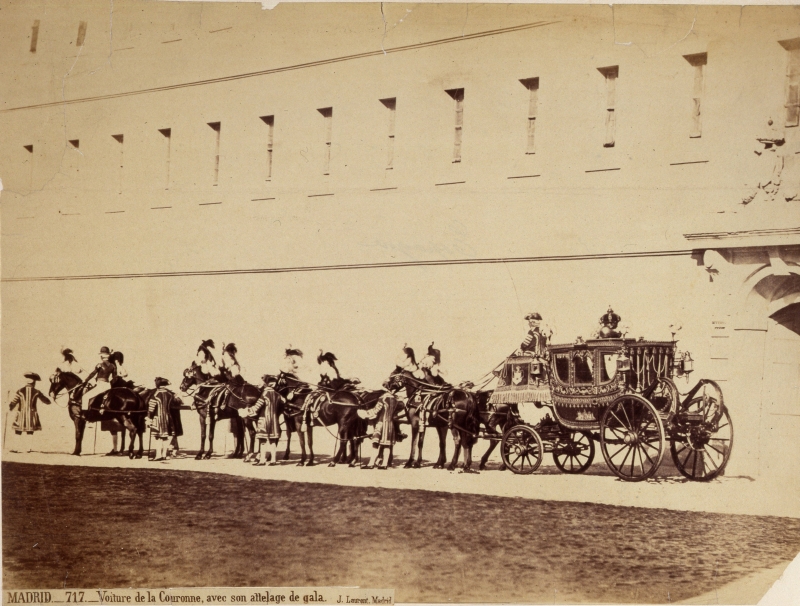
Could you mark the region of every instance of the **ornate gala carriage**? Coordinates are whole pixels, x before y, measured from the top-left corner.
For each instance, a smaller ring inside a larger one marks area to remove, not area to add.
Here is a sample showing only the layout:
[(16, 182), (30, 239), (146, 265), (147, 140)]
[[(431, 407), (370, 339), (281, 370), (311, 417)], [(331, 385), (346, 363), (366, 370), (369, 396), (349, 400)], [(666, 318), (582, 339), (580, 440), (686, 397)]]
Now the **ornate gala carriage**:
[(499, 375), (499, 386), (491, 398), (494, 404), (528, 402), (549, 408), (552, 412), (534, 426), (520, 422), (504, 433), (501, 451), (504, 463), (515, 473), (534, 473), (541, 463), (544, 453), (551, 452), (558, 468), (567, 473), (581, 473), (591, 465), (595, 454), (594, 442), (598, 441), (608, 467), (622, 480), (639, 481), (652, 477), (660, 466), (668, 444), (672, 460), (680, 473), (691, 480), (708, 481), (722, 473), (729, 459), (733, 438), (732, 424), (719, 387), (714, 381), (702, 379), (686, 394), (681, 396), (673, 380), (675, 376), (688, 376), (692, 371), (692, 357), (678, 353), (675, 341), (650, 341), (621, 338), (616, 332), (612, 338), (601, 338), (561, 345), (549, 345), (547, 360), (523, 356), (510, 357)]

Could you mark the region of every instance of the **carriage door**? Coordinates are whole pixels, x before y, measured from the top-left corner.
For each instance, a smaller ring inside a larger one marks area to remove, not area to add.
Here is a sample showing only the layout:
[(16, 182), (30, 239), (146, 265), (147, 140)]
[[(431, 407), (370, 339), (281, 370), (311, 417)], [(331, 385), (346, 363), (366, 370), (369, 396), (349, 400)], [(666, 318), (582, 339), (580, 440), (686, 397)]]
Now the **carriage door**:
[(771, 316), (767, 330), (764, 372), (764, 391), (760, 437), (761, 444), (760, 473), (772, 477), (791, 476), (795, 478), (800, 474), (800, 459), (797, 455), (797, 445), (800, 440), (800, 303), (795, 303), (784, 308)]

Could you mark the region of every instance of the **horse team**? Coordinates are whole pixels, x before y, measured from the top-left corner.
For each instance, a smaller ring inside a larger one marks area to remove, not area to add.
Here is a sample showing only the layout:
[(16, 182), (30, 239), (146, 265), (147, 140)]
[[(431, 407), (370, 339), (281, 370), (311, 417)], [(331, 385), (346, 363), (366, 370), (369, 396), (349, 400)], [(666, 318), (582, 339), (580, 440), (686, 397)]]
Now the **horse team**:
[[(472, 472), (472, 449), (479, 435), (488, 437), (491, 444), (479, 463), (482, 470), (504, 431), (518, 419), (514, 405), (489, 406), (490, 391), (475, 390), (471, 383), (454, 386), (446, 383), (438, 373), (439, 351), (429, 347), (427, 356), (417, 364), (412, 348), (405, 347), (380, 391), (363, 389), (358, 380), (343, 378), (335, 365), (336, 357), (331, 353), (320, 353), (316, 362), (331, 369), (321, 373), (317, 385), (301, 381), (296, 374), (297, 360), (304, 354), (296, 349), (286, 349), (286, 367), (276, 375), (263, 375), (261, 386), (249, 384), (239, 375), (233, 343), (224, 347), (229, 361), (218, 369), (210, 351), (213, 341), (203, 341), (198, 351), (198, 356), (184, 372), (180, 390), (192, 398), (192, 408), (200, 415), (201, 443), (196, 459), (211, 459), (216, 424), (219, 419), (230, 419), (236, 445), (230, 458), (242, 458), (257, 465), (277, 464), (277, 446), (282, 424), (288, 434), (283, 460), (289, 459), (292, 432), (298, 434), (301, 452), (299, 466), (314, 466), (313, 431), (315, 426), (325, 427), (336, 438), (336, 449), (329, 466), (347, 462), (352, 468), (360, 464), (360, 446), (365, 439), (372, 441), (374, 452), (366, 468), (391, 466), (395, 442), (405, 438), (398, 428), (401, 423), (411, 427), (411, 450), (404, 467), (421, 468), (425, 434), (428, 427), (435, 428), (438, 437), (440, 453), (433, 468), (444, 468), (446, 463), (445, 443), (448, 429), (454, 437), (455, 451), (447, 469), (454, 470), (459, 461), (460, 451), (464, 450), (463, 471)], [(149, 422), (148, 405), (155, 390), (138, 387), (116, 375), (107, 389), (82, 407), (82, 395), (92, 387), (75, 373), (58, 368), (50, 378), (50, 394), (55, 398), (63, 391), (69, 394), (69, 413), (75, 425), (75, 454), (79, 456), (86, 422), (116, 419), (130, 434), (129, 458), (141, 458), (144, 450), (143, 436)], [(136, 436), (139, 441), (138, 450), (133, 446)]]

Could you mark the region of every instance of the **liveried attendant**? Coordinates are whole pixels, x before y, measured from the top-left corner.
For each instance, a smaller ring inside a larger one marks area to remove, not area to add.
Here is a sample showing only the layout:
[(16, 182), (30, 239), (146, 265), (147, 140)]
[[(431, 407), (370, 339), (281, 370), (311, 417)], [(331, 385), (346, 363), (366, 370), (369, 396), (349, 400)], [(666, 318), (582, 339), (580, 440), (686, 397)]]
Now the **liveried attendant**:
[(530, 355), (540, 357), (546, 356), (547, 351), (546, 346), (553, 333), (551, 329), (542, 325), (542, 316), (537, 312), (533, 312), (526, 315), (525, 318), (529, 325), (529, 330), (519, 349), (517, 350), (516, 355)]
[(220, 371), (219, 370), (215, 359), (211, 351), (215, 346), (214, 341), (210, 339), (207, 339), (202, 341), (197, 351), (195, 362), (200, 368), (201, 373), (207, 380), (218, 375)]
[(284, 360), (280, 370), (283, 375), (283, 381), (290, 389), (285, 394), (285, 398), (287, 402), (294, 403), (295, 399), (299, 394), (297, 392), (309, 387), (300, 381), (299, 375), (300, 369), (300, 365), (303, 355), (302, 351), (289, 345), (285, 352)]
[[(23, 375), (27, 380), (26, 385), (17, 391), (10, 404), (10, 411), (18, 408), (16, 417), (12, 425), (13, 429), (18, 436), (26, 435), (32, 437), (35, 431), (41, 431), (42, 427), (37, 410), (37, 402), (42, 402), (48, 405), (52, 402), (36, 388), (36, 382), (41, 380), (40, 376), (32, 371)], [(31, 452), (29, 440), (26, 452)]]
[(226, 381), (234, 385), (244, 385), (244, 379), (241, 374), (241, 368), (236, 357), (238, 351), (234, 343), (229, 343), (224, 346), (219, 368)]
[(175, 435), (175, 425), (172, 410), (175, 404), (176, 395), (166, 387), (171, 384), (167, 379), (156, 377), (155, 382), (156, 389), (148, 403), (148, 416), (150, 420), (151, 436), (155, 443), (154, 461), (166, 461), (168, 449), (168, 443)]
[[(272, 387), (265, 384), (262, 388), (262, 395), (253, 406), (237, 410), (241, 418), (256, 417), (256, 432), (255, 437), (258, 441), (258, 449), (254, 466), (265, 466), (269, 458), (269, 465), (277, 465), (277, 446), (281, 433), (278, 415), (279, 415), (278, 405), (281, 396)], [(269, 448), (269, 454), (267, 450), (267, 444)]]
[(365, 469), (374, 469), (376, 464), (379, 459), (378, 469), (387, 469), (392, 456), (394, 444), (397, 440), (396, 416), (404, 407), (403, 403), (391, 390), (381, 395), (373, 409), (357, 411), (358, 416), (363, 419), (376, 421), (371, 438), (374, 450), (369, 462)]
[(426, 374), (430, 375), (429, 379), (433, 385), (440, 386), (448, 385), (443, 375), (443, 372), (441, 368), (441, 351), (433, 347), (434, 343), (431, 343), (428, 347), (427, 354), (419, 363), (419, 367), (427, 372)]
[(104, 346), (100, 350), (100, 361), (84, 382), (86, 385), (92, 378), (96, 378), (96, 382), (95, 386), (84, 393), (82, 397), (82, 409), (87, 410), (91, 399), (110, 390), (111, 388), (111, 383), (117, 375), (117, 367), (115, 363), (110, 360), (111, 352), (109, 348)]

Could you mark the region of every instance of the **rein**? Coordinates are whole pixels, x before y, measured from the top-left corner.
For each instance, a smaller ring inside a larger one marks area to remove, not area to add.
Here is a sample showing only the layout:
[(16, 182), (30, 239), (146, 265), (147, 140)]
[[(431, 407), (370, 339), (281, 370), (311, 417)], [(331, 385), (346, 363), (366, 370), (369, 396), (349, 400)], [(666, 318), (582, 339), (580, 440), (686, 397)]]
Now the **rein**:
[[(64, 408), (68, 408), (71, 402), (73, 402), (72, 397), (72, 393), (76, 390), (85, 385), (85, 382), (81, 382), (71, 388), (67, 388), (62, 383), (62, 389), (59, 390), (58, 393), (53, 395), (53, 398), (59, 407)], [(68, 397), (68, 403), (64, 406), (58, 403), (58, 398), (62, 393), (66, 393)]]

